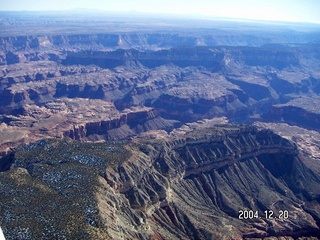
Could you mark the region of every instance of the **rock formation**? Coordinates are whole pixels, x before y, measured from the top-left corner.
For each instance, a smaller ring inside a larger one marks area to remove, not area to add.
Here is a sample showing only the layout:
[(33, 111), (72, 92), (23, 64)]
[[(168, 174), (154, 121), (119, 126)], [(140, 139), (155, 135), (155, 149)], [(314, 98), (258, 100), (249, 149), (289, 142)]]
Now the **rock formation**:
[[(126, 143), (82, 143), (58, 140), (42, 141), (17, 148), (11, 157), (11, 171), (1, 172), (1, 196), (5, 196), (1, 202), (1, 213), (3, 217), (0, 223), (9, 239), (17, 239), (42, 238), (53, 232), (60, 238), (73, 238), (82, 233), (89, 239), (99, 237), (114, 239), (128, 238), (139, 239), (237, 239), (253, 237), (284, 236), (295, 238), (305, 236), (319, 237), (319, 200), (320, 192), (318, 186), (320, 175), (307, 168), (302, 161), (296, 146), (291, 142), (268, 130), (259, 130), (253, 127), (241, 126), (219, 125), (211, 128), (204, 127), (181, 134), (150, 140), (138, 138)], [(20, 213), (31, 197), (36, 197), (38, 193), (43, 195), (38, 199), (36, 208)], [(239, 219), (240, 210), (256, 211), (259, 217), (250, 219)], [(51, 201), (52, 197), (59, 200), (59, 204), (63, 203), (63, 207), (54, 212), (56, 201)], [(266, 218), (264, 211), (273, 211), (276, 218)], [(288, 211), (288, 219), (279, 215), (279, 211)], [(26, 193), (30, 197), (24, 199)], [(10, 201), (14, 197), (17, 202)], [(51, 217), (48, 223), (48, 213)]]
[[(58, 57), (51, 59), (48, 53), (38, 60), (27, 60), (2, 67), (0, 111), (4, 123), (8, 125), (8, 129), (18, 127), (26, 127), (40, 138), (47, 136), (42, 132), (50, 126), (50, 136), (70, 136), (78, 139), (86, 137), (96, 138), (97, 132), (101, 139), (113, 139), (126, 138), (142, 131), (156, 129), (171, 129), (184, 123), (220, 116), (227, 116), (231, 119), (242, 122), (252, 115), (265, 114), (271, 109), (269, 119), (275, 119), (277, 105), (271, 108), (273, 104), (283, 104), (302, 95), (307, 97), (318, 92), (319, 84), (319, 74), (314, 67), (319, 65), (319, 53), (306, 46), (281, 47), (281, 55), (274, 46), (260, 48), (250, 47), (194, 47), (155, 51), (119, 50), (106, 52), (92, 51), (77, 51), (54, 55)], [(155, 119), (149, 127), (143, 125), (143, 120), (133, 120), (140, 117), (146, 106), (149, 108)], [(129, 118), (134, 122), (140, 121), (141, 125), (138, 130), (134, 123), (124, 123), (121, 119), (126, 117), (127, 112), (132, 112)], [(95, 125), (106, 121), (105, 130), (85, 130)], [(127, 130), (123, 129), (116, 134), (106, 132), (123, 124), (128, 125)], [(74, 133), (79, 125), (83, 132), (78, 136)], [(4, 142), (1, 147), (3, 153), (8, 143)], [(58, 128), (52, 127), (50, 118)], [(121, 123), (106, 123), (110, 120)], [(59, 112), (60, 121), (56, 116)]]
[(320, 147), (319, 126), (320, 60), (320, 33), (318, 25), (245, 22), (195, 20), (191, 22), (178, 18), (173, 20), (148, 18), (148, 24), (143, 24), (138, 16), (100, 16), (99, 24), (87, 16), (62, 14), (53, 16), (23, 13), (18, 14), (2, 12), (0, 18), (5, 27), (1, 29), (0, 40), (0, 225), (8, 239), (211, 239), (274, 238), (283, 237), (290, 239), (319, 237), (319, 181), (319, 153)]

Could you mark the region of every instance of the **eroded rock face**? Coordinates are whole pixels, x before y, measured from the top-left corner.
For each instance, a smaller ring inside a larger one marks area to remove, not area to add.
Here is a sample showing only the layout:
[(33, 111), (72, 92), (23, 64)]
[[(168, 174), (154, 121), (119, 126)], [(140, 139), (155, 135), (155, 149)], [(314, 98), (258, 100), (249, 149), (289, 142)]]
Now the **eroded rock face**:
[(272, 107), (267, 117), (273, 120), (278, 120), (299, 126), (302, 126), (309, 129), (313, 129), (319, 131), (320, 121), (320, 107), (319, 109), (320, 97), (301, 97), (296, 99), (292, 100), (285, 104), (279, 104)]
[[(115, 143), (85, 144), (75, 142), (43, 141), (33, 145), (18, 147), (13, 157), (14, 161), (10, 171), (2, 172), (0, 177), (6, 179), (1, 186), (2, 193), (10, 191), (19, 201), (24, 202), (20, 197), (25, 191), (13, 191), (11, 186), (18, 177), (22, 183), (27, 178), (31, 189), (43, 185), (42, 189), (48, 188), (48, 193), (43, 193), (46, 197), (51, 192), (64, 199), (67, 207), (69, 199), (73, 199), (73, 206), (79, 206), (79, 216), (88, 216), (74, 221), (87, 227), (83, 229), (89, 237), (106, 236), (112, 239), (130, 238), (143, 239), (223, 239), (241, 239), (245, 237), (289, 236), (294, 237), (319, 237), (319, 191), (318, 184), (320, 176), (306, 167), (301, 160), (297, 147), (291, 142), (268, 130), (259, 130), (253, 127), (243, 126), (221, 125), (209, 128), (198, 128), (183, 134), (177, 130), (169, 136), (158, 139), (145, 140), (140, 137), (124, 144)], [(49, 204), (45, 209), (39, 208), (32, 215), (27, 212), (22, 216), (28, 220), (23, 223), (31, 235), (38, 231), (35, 226), (26, 226), (44, 213), (42, 211), (51, 206), (51, 202), (41, 201), (42, 197), (38, 205)], [(1, 214), (15, 216), (18, 205), (5, 201), (1, 201)], [(0, 223), (5, 233), (14, 238), (16, 233), (9, 226), (17, 220), (13, 218), (2, 218)], [(239, 219), (239, 210), (255, 210), (261, 218)], [(289, 217), (285, 219), (269, 219), (264, 216), (266, 211), (272, 210), (278, 218), (280, 211), (288, 211)], [(82, 188), (81, 180), (90, 173), (90, 188)], [(67, 236), (63, 226), (53, 226), (56, 233)], [(87, 208), (88, 203), (78, 196), (87, 196), (90, 201), (90, 212)], [(17, 176), (18, 166), (24, 173)], [(68, 152), (62, 151), (62, 147), (68, 149)]]
[[(6, 131), (29, 131), (33, 137), (29, 142), (49, 136), (63, 136), (78, 139), (125, 139), (143, 131), (157, 129), (170, 130), (185, 123), (213, 117), (226, 116), (237, 122), (247, 121), (252, 115), (260, 117), (271, 109), (270, 116), (275, 115), (277, 107), (272, 105), (286, 102), (301, 96), (311, 96), (318, 92), (320, 73), (316, 70), (319, 65), (319, 49), (306, 46), (291, 46), (237, 47), (179, 47), (167, 50), (145, 51), (134, 49), (120, 49), (112, 51), (83, 50), (65, 51), (49, 48), (45, 51), (40, 49), (35, 54), (28, 51), (8, 51), (10, 55), (18, 61), (1, 66), (0, 105), (1, 121), (7, 125)], [(8, 152), (8, 146), (14, 146), (12, 142), (1, 140), (1, 152)], [(19, 138), (17, 142), (28, 142), (28, 139)], [(142, 112), (150, 112), (146, 119)], [(279, 111), (279, 119), (285, 114)], [(124, 120), (130, 111), (128, 122)], [(312, 124), (317, 124), (315, 119)]]
[[(318, 95), (320, 91), (320, 72), (319, 31), (317, 27), (306, 25), (303, 31), (297, 26), (271, 26), (239, 22), (236, 27), (230, 22), (196, 22), (192, 26), (179, 19), (161, 24), (153, 19), (145, 25), (135, 18), (129, 23), (114, 16), (101, 16), (98, 26), (84, 17), (59, 15), (59, 21), (35, 14), (20, 19), (3, 12), (9, 22), (0, 34), (0, 154), (5, 157), (0, 159), (0, 189), (3, 199), (0, 203), (0, 224), (12, 239), (47, 239), (55, 232), (54, 238), (65, 239), (124, 239), (234, 239), (284, 236), (288, 238), (319, 236), (319, 147), (318, 132), (308, 131), (300, 126), (319, 131)], [(296, 142), (298, 147), (270, 131), (244, 126), (213, 126), (214, 124), (251, 122), (258, 121), (273, 121), (273, 123), (260, 122), (259, 126), (268, 127)], [(272, 210), (277, 215), (281, 211), (288, 211), (288, 219), (267, 219), (264, 212)], [(261, 218), (239, 219), (239, 210), (255, 210)], [(16, 148), (19, 144), (31, 142), (31, 145)], [(104, 142), (125, 139), (130, 142)], [(64, 206), (55, 212), (58, 202)], [(318, 171), (313, 173), (304, 164)], [(47, 140), (55, 137), (61, 140)]]

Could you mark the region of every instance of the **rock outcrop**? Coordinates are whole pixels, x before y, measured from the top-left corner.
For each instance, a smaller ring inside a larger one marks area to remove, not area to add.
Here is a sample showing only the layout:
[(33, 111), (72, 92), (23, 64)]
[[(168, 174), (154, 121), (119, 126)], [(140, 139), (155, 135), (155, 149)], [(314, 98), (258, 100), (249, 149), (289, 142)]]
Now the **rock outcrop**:
[[(176, 136), (174, 131), (170, 137), (150, 140), (139, 138), (126, 143), (102, 143), (96, 144), (59, 141), (42, 141), (32, 145), (18, 147), (12, 156), (11, 170), (1, 173), (0, 177), (6, 179), (1, 186), (1, 194), (13, 194), (18, 202), (14, 203), (5, 200), (1, 202), (1, 215), (10, 217), (2, 218), (0, 223), (8, 239), (15, 239), (24, 233), (28, 236), (37, 236), (39, 228), (31, 223), (38, 221), (46, 226), (44, 210), (53, 207), (53, 202), (45, 200), (54, 194), (65, 202), (64, 208), (70, 205), (77, 207), (76, 212), (70, 211), (66, 212), (66, 219), (72, 218), (76, 214), (80, 217), (72, 222), (78, 226), (84, 226), (82, 230), (91, 238), (99, 236), (114, 239), (128, 238), (139, 239), (227, 239), (258, 238), (277, 236), (298, 237), (319, 237), (319, 200), (320, 194), (318, 186), (320, 176), (305, 166), (301, 160), (296, 146), (291, 142), (268, 130), (259, 130), (253, 127), (221, 125), (211, 128), (200, 128)], [(20, 228), (11, 228), (18, 220), (16, 216), (18, 207), (24, 205), (23, 195), (26, 189), (15, 191), (14, 187), (19, 178), (20, 184), (27, 184), (31, 192), (41, 188), (44, 192), (35, 210), (18, 215), (29, 221), (24, 221)], [(65, 232), (67, 226), (52, 225), (52, 231), (62, 237), (74, 236), (75, 231)], [(241, 219), (240, 211), (252, 211), (258, 215)], [(265, 211), (273, 211), (275, 218), (266, 217)], [(91, 179), (87, 189), (83, 183), (84, 179)], [(51, 219), (61, 217), (58, 212), (52, 214)], [(288, 216), (282, 216), (284, 210)], [(48, 234), (48, 230), (44, 230), (43, 234)]]
[[(271, 117), (278, 107), (273, 105), (286, 103), (290, 100), (303, 96), (312, 96), (318, 92), (320, 75), (316, 70), (320, 65), (317, 45), (306, 46), (302, 45), (285, 46), (271, 45), (262, 47), (179, 47), (163, 50), (149, 51), (133, 49), (120, 49), (112, 51), (73, 49), (73, 51), (63, 51), (52, 48), (35, 53), (16, 51), (6, 51), (12, 62), (1, 67), (2, 72), (0, 90), (0, 111), (2, 122), (8, 126), (5, 130), (21, 128), (17, 131), (25, 132), (24, 127), (30, 128), (34, 137), (30, 141), (45, 138), (49, 131), (49, 136), (61, 136), (82, 139), (100, 140), (105, 139), (126, 139), (143, 131), (159, 129), (170, 130), (176, 126), (206, 118), (226, 116), (235, 122), (251, 121), (251, 117), (260, 118), (270, 111)], [(152, 120), (141, 115), (149, 107), (154, 116)], [(1, 152), (6, 152), (12, 144), (3, 140)], [(127, 122), (122, 120), (131, 111)], [(17, 139), (17, 142), (25, 141), (21, 139)], [(146, 120), (136, 120), (141, 117)], [(316, 119), (312, 124), (317, 125)]]
[(304, 128), (314, 129), (318, 131), (320, 130), (320, 110), (319, 106), (320, 100), (318, 97), (309, 98), (311, 97), (301, 97), (290, 101), (288, 103), (275, 105), (270, 109), (270, 112), (265, 116), (271, 120), (278, 121), (287, 122), (291, 124), (306, 127)]
[[(3, 13), (0, 41), (0, 158), (0, 225), (8, 239), (214, 239), (277, 238), (296, 239), (300, 237), (319, 238), (320, 217), (319, 166), (319, 100), (317, 96), (320, 92), (320, 36), (318, 26), (307, 24), (267, 24), (263, 23), (195, 20), (191, 23), (179, 18), (172, 20), (150, 18), (146, 25), (136, 16), (94, 15), (99, 21), (81, 15), (54, 14), (50, 16), (34, 13)], [(283, 138), (269, 130), (242, 125), (223, 125), (227, 123), (253, 123), (273, 129), (290, 140)]]

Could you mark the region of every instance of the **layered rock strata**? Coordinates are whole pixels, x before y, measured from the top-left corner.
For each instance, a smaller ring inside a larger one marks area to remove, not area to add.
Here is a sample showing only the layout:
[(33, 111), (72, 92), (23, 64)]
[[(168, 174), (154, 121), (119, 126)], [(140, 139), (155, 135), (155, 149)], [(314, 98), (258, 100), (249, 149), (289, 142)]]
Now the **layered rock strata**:
[[(147, 140), (140, 138), (119, 145), (89, 144), (80, 146), (74, 141), (66, 144), (55, 142), (40, 142), (31, 146), (19, 147), (11, 158), (11, 170), (1, 173), (1, 178), (7, 178), (1, 188), (3, 193), (10, 191), (21, 203), (2, 202), (1, 213), (12, 218), (2, 218), (1, 225), (6, 235), (15, 238), (21, 229), (12, 230), (11, 226), (15, 221), (16, 208), (25, 201), (19, 197), (24, 191), (13, 191), (11, 184), (18, 184), (17, 179), (22, 183), (27, 179), (30, 190), (39, 186), (49, 192), (43, 194), (47, 197), (50, 191), (65, 200), (67, 207), (71, 198), (74, 206), (79, 206), (79, 218), (73, 223), (84, 225), (83, 231), (91, 237), (103, 236), (113, 239), (129, 238), (138, 239), (226, 239), (260, 238), (273, 236), (302, 237), (319, 237), (319, 191), (318, 184), (320, 176), (306, 167), (301, 160), (297, 147), (291, 142), (268, 130), (258, 130), (254, 127), (242, 126), (219, 125), (215, 127), (195, 129), (184, 134), (175, 131), (170, 136)], [(27, 212), (22, 216), (30, 221), (24, 221), (23, 229), (27, 228), (30, 236), (38, 231), (35, 227), (27, 226), (28, 222), (41, 221), (37, 216), (43, 216), (43, 211), (54, 203), (40, 200), (39, 206), (46, 204), (46, 208), (31, 215)], [(259, 217), (250, 219), (239, 219), (239, 210), (257, 211)], [(75, 232), (66, 232), (62, 226), (54, 225), (54, 231), (62, 236), (74, 236)], [(83, 178), (90, 175), (90, 188), (83, 188), (81, 182)], [(81, 200), (80, 195), (90, 197), (90, 211), (86, 210), (89, 202)], [(276, 218), (266, 217), (264, 211), (273, 211)], [(279, 211), (288, 211), (288, 218), (279, 217)], [(69, 152), (60, 151), (62, 146), (68, 146)]]
[[(279, 107), (273, 105), (286, 103), (297, 98), (302, 99), (316, 95), (319, 91), (319, 52), (316, 46), (303, 46), (231, 47), (179, 47), (167, 50), (143, 51), (134, 49), (107, 51), (90, 50), (64, 51), (48, 49), (44, 52), (40, 50), (34, 56), (27, 51), (19, 51), (20, 61), (1, 66), (0, 109), (3, 133), (0, 137), (1, 152), (8, 151), (9, 146), (14, 147), (20, 142), (25, 142), (25, 136), (35, 136), (30, 141), (48, 136), (65, 136), (78, 139), (122, 139), (130, 137), (144, 130), (161, 129), (168, 130), (186, 123), (219, 116), (226, 116), (234, 122), (251, 121), (251, 117), (261, 119), (270, 111), (271, 119), (280, 119), (285, 113), (278, 111)], [(143, 111), (151, 111), (155, 120), (146, 119), (147, 125), (135, 126), (137, 119)], [(16, 143), (3, 139), (5, 132), (10, 132), (14, 135), (20, 135)], [(119, 124), (129, 111), (132, 115), (126, 125)], [(316, 115), (306, 119), (313, 126), (317, 124)], [(285, 116), (284, 121), (292, 121)], [(94, 131), (91, 126), (99, 126)], [(302, 106), (301, 116), (305, 114)], [(277, 54), (281, 48), (281, 55)], [(28, 130), (31, 134), (25, 134)]]

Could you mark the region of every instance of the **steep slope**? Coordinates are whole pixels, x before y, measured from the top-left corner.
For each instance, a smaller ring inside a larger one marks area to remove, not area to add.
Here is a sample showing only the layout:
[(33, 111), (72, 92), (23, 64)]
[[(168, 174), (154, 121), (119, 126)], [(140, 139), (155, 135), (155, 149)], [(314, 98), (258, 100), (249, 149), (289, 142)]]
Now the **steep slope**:
[[(95, 13), (95, 17), (81, 14), (57, 13), (0, 12), (0, 55), (0, 157), (0, 219), (0, 225), (8, 239), (237, 239), (258, 238), (313, 239), (320, 238), (319, 114), (320, 72), (320, 36), (319, 25), (303, 24), (244, 22), (209, 20), (162, 19), (157, 17)], [(240, 125), (221, 125), (227, 123), (255, 123), (262, 128)], [(278, 135), (262, 127), (273, 128)]]
[[(299, 237), (319, 237), (320, 231), (319, 207), (320, 203), (319, 175), (309, 169), (304, 165), (294, 144), (268, 130), (259, 130), (253, 127), (241, 126), (220, 125), (212, 128), (201, 128), (182, 134), (175, 131), (169, 136), (151, 140), (136, 139), (127, 143), (97, 144), (90, 143), (82, 144), (70, 141), (43, 141), (32, 145), (19, 147), (6, 161), (11, 161), (11, 171), (1, 172), (1, 195), (15, 197), (17, 201), (13, 202), (6, 198), (1, 203), (0, 213), (2, 217), (0, 224), (9, 239), (22, 239), (21, 234), (27, 231), (30, 237), (39, 232), (36, 225), (28, 224), (39, 220), (40, 215), (45, 222), (46, 216), (43, 211), (52, 207), (54, 203), (41, 198), (37, 204), (42, 207), (30, 212), (21, 211), (27, 200), (21, 197), (28, 193), (20, 185), (27, 184), (27, 190), (32, 193), (38, 189), (49, 189), (40, 194), (49, 197), (54, 194), (78, 209), (76, 224), (82, 224), (88, 237), (107, 236), (112, 239), (130, 238), (137, 239), (240, 239), (250, 237), (284, 236)], [(73, 236), (74, 232), (67, 232), (63, 226), (53, 224), (51, 230), (66, 237)], [(18, 213), (25, 219), (23, 228), (13, 228), (19, 221), (16, 217)], [(256, 215), (242, 219), (241, 210), (252, 211)], [(73, 217), (75, 213), (66, 212), (66, 219)], [(60, 212), (53, 213), (52, 218), (58, 218)], [(273, 218), (264, 214), (273, 211)], [(90, 184), (84, 184), (84, 179), (90, 180)], [(289, 215), (280, 215), (284, 212)]]
[[(168, 131), (185, 123), (220, 116), (226, 116), (234, 122), (242, 122), (251, 121), (251, 117), (264, 118), (270, 110), (270, 120), (281, 119), (282, 111), (276, 113), (279, 108), (272, 105), (286, 103), (301, 96), (312, 97), (318, 94), (320, 74), (318, 70), (320, 65), (319, 45), (271, 45), (260, 47), (180, 47), (164, 50), (150, 51), (131, 49), (120, 49), (112, 51), (82, 50), (65, 51), (49, 48), (45, 51), (41, 50), (37, 53), (23, 52), (14, 52), (21, 55), (18, 62), (1, 66), (0, 87), (0, 119), (2, 123), (0, 130), (0, 152), (4, 153), (21, 142), (29, 142), (50, 136), (67, 137), (86, 140), (109, 139), (126, 139), (146, 130), (164, 129)], [(2, 137), (8, 134), (17, 136), (16, 142)], [(314, 125), (318, 122), (312, 119)], [(284, 120), (291, 120), (285, 116)]]
[(317, 95), (316, 97), (302, 97), (294, 99), (285, 104), (279, 104), (275, 105), (270, 109), (270, 113), (265, 116), (275, 121), (278, 120), (287, 122), (295, 125), (302, 126), (308, 129), (316, 129), (319, 133), (320, 127), (320, 109), (319, 107), (320, 99)]

